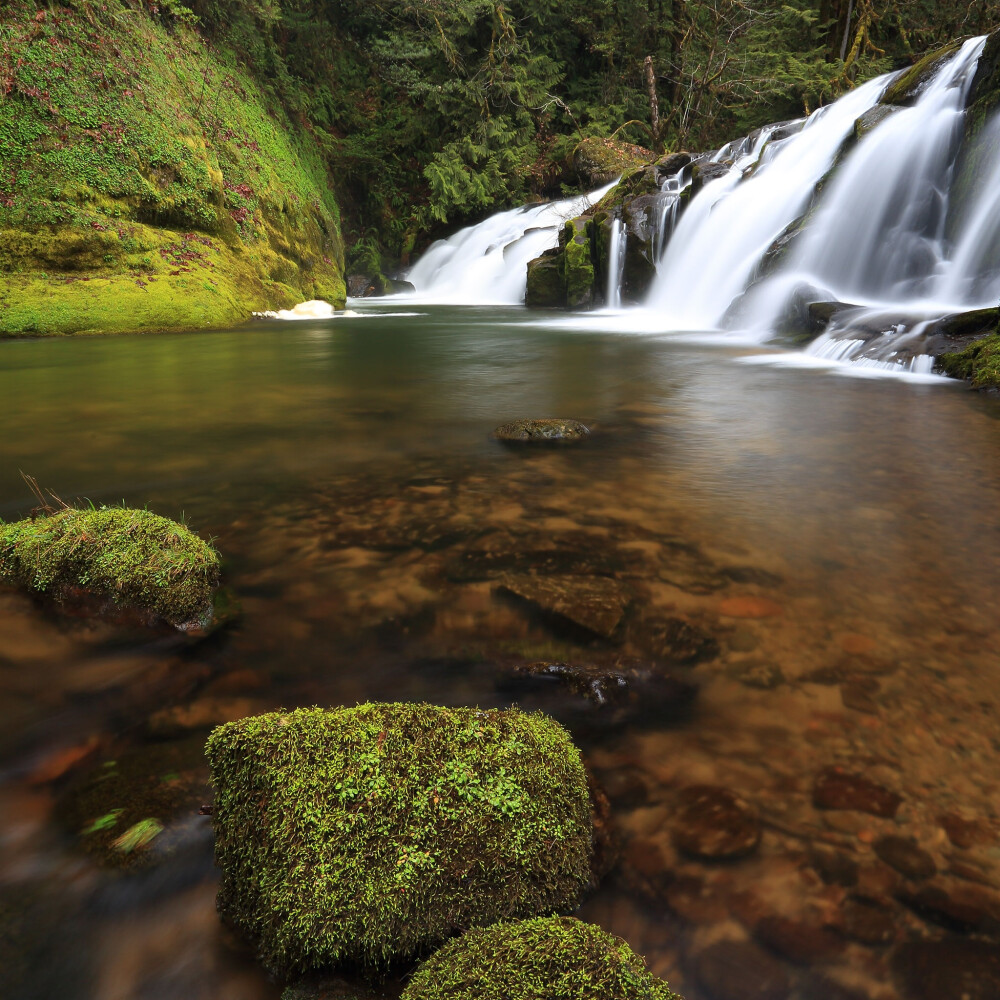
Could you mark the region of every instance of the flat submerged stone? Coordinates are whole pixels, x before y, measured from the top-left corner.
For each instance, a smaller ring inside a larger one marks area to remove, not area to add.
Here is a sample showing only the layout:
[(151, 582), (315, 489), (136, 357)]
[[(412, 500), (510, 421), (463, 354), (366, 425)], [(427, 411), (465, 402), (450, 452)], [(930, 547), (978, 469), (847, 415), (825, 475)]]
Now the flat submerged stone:
[(536, 419), (522, 419), (503, 424), (495, 429), (492, 435), (494, 439), (506, 444), (562, 444), (576, 442), (587, 439), (591, 432), (587, 426), (577, 420), (557, 418), (540, 418)]

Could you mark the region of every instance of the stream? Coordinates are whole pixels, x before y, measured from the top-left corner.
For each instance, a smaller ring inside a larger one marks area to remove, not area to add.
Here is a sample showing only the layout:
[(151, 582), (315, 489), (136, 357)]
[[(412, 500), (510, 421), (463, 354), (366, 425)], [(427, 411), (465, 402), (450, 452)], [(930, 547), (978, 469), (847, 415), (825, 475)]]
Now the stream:
[[(974, 1000), (1000, 996), (974, 935), (1000, 927), (1000, 765), (997, 588), (1000, 581), (1000, 409), (957, 382), (832, 377), (827, 371), (740, 363), (760, 346), (618, 333), (510, 306), (435, 306), (386, 299), (351, 303), (358, 315), (287, 323), (267, 320), (219, 333), (16, 341), (0, 344), (0, 517), (24, 517), (35, 504), (20, 470), (65, 499), (147, 506), (216, 540), (240, 617), (207, 639), (145, 633), (60, 613), (12, 590), (0, 591), (0, 989), (5, 1000), (257, 1000), (281, 994), (217, 917), (204, 738), (215, 723), (275, 708), (395, 700), (543, 708), (567, 724), (609, 800), (620, 860), (579, 914), (624, 937), (686, 1000), (958, 997), (939, 986), (975, 972)], [(654, 662), (669, 681), (647, 705), (602, 706), (559, 687), (511, 688), (514, 667), (541, 660), (600, 666)], [(732, 860), (698, 857), (677, 805), (690, 786), (713, 786), (740, 803), (736, 833), (757, 841)], [(509, 450), (489, 438), (499, 423), (534, 416), (576, 417), (593, 430), (580, 448)], [(526, 594), (524, 579), (537, 572), (612, 594), (620, 616), (610, 627)], [(116, 855), (97, 819), (156, 817), (164, 829), (142, 852)], [(934, 949), (936, 976), (921, 973), (916, 948)]]

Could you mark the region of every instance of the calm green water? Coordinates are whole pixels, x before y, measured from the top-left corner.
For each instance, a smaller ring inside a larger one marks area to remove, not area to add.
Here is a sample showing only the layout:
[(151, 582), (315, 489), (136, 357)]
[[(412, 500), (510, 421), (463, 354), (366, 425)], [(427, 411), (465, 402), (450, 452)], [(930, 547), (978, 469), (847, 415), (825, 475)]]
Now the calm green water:
[[(955, 385), (859, 380), (738, 363), (741, 349), (554, 327), (522, 310), (378, 306), (355, 318), (293, 323), (264, 322), (221, 333), (0, 343), (0, 517), (24, 516), (34, 504), (20, 470), (63, 497), (147, 506), (215, 538), (244, 614), (236, 627), (199, 645), (61, 617), (15, 593), (0, 593), (0, 965), (5, 998), (275, 998), (281, 993), (216, 921), (209, 821), (196, 812), (209, 798), (199, 747), (213, 722), (282, 706), (418, 699), (457, 704), (531, 704), (564, 717), (608, 791), (623, 859), (581, 913), (622, 935), (691, 1000), (738, 998), (706, 970), (717, 941), (756, 940), (752, 961), (733, 945), (741, 982), (778, 977), (775, 997), (820, 995), (823, 977), (866, 994), (900, 986), (892, 946), (947, 932), (900, 901), (899, 873), (872, 850), (889, 833), (913, 839), (933, 857), (942, 892), (1000, 885), (996, 716), (1000, 695), (996, 601), (1000, 572), (1000, 403)], [(608, 722), (567, 692), (512, 693), (503, 681), (515, 664), (546, 658), (607, 665), (626, 657), (656, 660), (655, 622), (680, 619), (714, 640), (717, 653), (695, 666), (666, 663), (675, 677), (698, 689), (692, 706)], [(555, 548), (574, 575), (614, 581), (628, 607), (610, 639), (582, 633), (501, 592), (497, 576), (460, 569), (484, 545), (500, 546), (522, 577), (533, 572), (516, 553)], [(676, 795), (689, 784), (721, 785), (743, 797), (762, 821), (761, 845), (747, 859), (721, 864), (677, 853)], [(151, 791), (165, 830), (136, 868), (120, 873), (97, 863), (88, 821)], [(596, 432), (585, 448), (523, 453), (499, 447), (488, 432), (510, 418), (548, 415), (580, 418)], [(814, 807), (815, 776), (832, 765), (863, 776), (903, 797), (896, 819)], [(805, 960), (773, 934), (773, 919), (834, 934), (838, 947)], [(850, 919), (859, 898), (882, 907), (892, 928), (879, 944), (859, 940)], [(846, 856), (861, 872), (848, 886), (823, 880), (816, 852)], [(945, 814), (970, 822), (980, 833), (962, 848), (946, 833)], [(124, 775), (86, 799), (113, 759)], [(602, 569), (579, 568), (596, 552)]]

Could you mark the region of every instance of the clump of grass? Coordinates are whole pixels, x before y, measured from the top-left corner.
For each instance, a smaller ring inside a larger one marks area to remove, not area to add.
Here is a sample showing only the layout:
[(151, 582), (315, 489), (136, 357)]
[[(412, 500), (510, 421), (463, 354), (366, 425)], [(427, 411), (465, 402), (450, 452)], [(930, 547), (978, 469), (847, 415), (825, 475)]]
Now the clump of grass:
[(541, 714), (410, 704), (365, 704), (336, 710), (302, 709), (243, 719), (217, 728), (208, 739), (207, 754), (215, 787), (216, 860), (223, 873), (217, 906), (224, 917), (256, 942), (259, 956), (268, 968), (283, 975), (347, 962), (375, 966), (431, 948), (463, 928), (576, 908), (589, 881), (592, 832), (588, 788), (579, 752), (561, 725)]
[(473, 930), (449, 942), (419, 967), (402, 995), (402, 1000), (493, 1000), (502, 996), (521, 1000), (681, 1000), (664, 981), (653, 976), (624, 940), (574, 918), (546, 917)]
[(138, 608), (179, 627), (195, 623), (207, 623), (211, 616), (212, 597), (220, 576), (219, 556), (214, 548), (181, 524), (144, 510), (105, 506), (82, 509), (65, 506), (14, 523), (0, 523), (0, 581), (5, 579), (59, 600), (78, 588), (123, 606)]

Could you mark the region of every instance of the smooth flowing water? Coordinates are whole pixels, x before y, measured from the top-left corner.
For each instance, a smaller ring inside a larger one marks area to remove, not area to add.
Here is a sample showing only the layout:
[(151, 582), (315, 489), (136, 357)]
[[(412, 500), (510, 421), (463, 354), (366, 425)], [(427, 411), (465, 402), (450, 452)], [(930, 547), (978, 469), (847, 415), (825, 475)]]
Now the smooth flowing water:
[[(953, 384), (876, 383), (738, 364), (740, 348), (560, 328), (520, 308), (419, 307), (360, 304), (361, 315), (194, 335), (0, 343), (0, 516), (24, 516), (34, 504), (19, 469), (66, 498), (145, 505), (215, 538), (243, 616), (231, 628), (199, 642), (63, 616), (14, 591), (0, 593), (0, 992), (6, 1000), (263, 1000), (281, 993), (217, 919), (203, 741), (213, 723), (281, 706), (353, 704), (367, 699), (539, 707), (565, 720), (609, 797), (621, 859), (580, 913), (624, 937), (689, 1000), (929, 997), (908, 968), (929, 953), (951, 983), (972, 971), (991, 990), (989, 957), (956, 930), (989, 931), (1000, 895), (997, 587), (1000, 582), (1000, 423), (996, 402)], [(510, 690), (511, 669), (537, 659), (652, 670), (656, 682), (610, 712), (563, 689)], [(512, 417), (575, 416), (595, 431), (585, 447), (537, 451), (505, 450), (488, 433)], [(518, 588), (554, 573), (569, 592), (601, 593), (621, 611), (613, 631), (518, 597)], [(705, 860), (718, 827), (682, 807), (691, 786), (710, 785), (742, 799), (725, 836), (747, 848), (731, 861)], [(121, 854), (97, 820), (157, 818), (166, 829), (135, 856)]]

